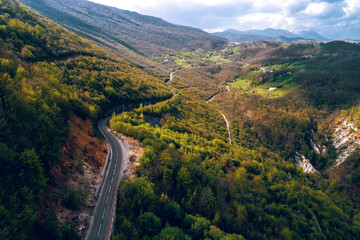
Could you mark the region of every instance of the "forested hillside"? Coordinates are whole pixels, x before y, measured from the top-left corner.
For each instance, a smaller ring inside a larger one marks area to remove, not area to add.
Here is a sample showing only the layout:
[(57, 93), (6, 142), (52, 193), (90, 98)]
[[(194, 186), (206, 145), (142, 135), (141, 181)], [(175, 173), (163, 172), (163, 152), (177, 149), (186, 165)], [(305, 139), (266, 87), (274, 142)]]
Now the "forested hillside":
[[(115, 106), (133, 104), (141, 107), (116, 115), (114, 114), (109, 126), (116, 131), (140, 141), (145, 150), (133, 169), (134, 174), (120, 183), (113, 239), (301, 239), (360, 239), (360, 178), (359, 171), (360, 141), (359, 46), (342, 42), (332, 42), (324, 44), (287, 44), (260, 42), (249, 44), (225, 44), (189, 28), (180, 28), (158, 19), (105, 7), (100, 9), (93, 19), (87, 15), (89, 11), (93, 13), (96, 5), (85, 1), (76, 1), (78, 7), (70, 9), (71, 1), (36, 0), (31, 2), (48, 14), (53, 14), (61, 22), (72, 21), (70, 28), (101, 42), (112, 44), (117, 41), (109, 30), (119, 26), (125, 27), (118, 34), (130, 42), (116, 42), (138, 53), (153, 54), (154, 66), (164, 66), (173, 72), (167, 84), (113, 53), (107, 51), (78, 36), (13, 0), (0, 0), (0, 239), (80, 239), (73, 227), (58, 223), (59, 217), (54, 212), (40, 214), (39, 204), (43, 199), (46, 186), (60, 189), (53, 170), (61, 155), (76, 139), (70, 129), (74, 129), (92, 140), (92, 149), (85, 148), (75, 154), (68, 153), (67, 160), (79, 159), (79, 154), (90, 155), (96, 146), (90, 119), (95, 123)], [(60, 202), (67, 208), (76, 211), (86, 200), (83, 194), (71, 189)], [(107, 22), (112, 13), (114, 22), (100, 31), (90, 24)], [(194, 38), (178, 37), (184, 31), (194, 33)], [(178, 34), (163, 35), (169, 27)], [(156, 46), (144, 44), (145, 39), (156, 42)], [(80, 161), (69, 167), (83, 169)], [(72, 173), (64, 168), (64, 175)], [(107, 154), (102, 146), (102, 155)]]
[[(144, 238), (161, 239), (266, 239), (272, 238), (287, 239), (357, 239), (360, 230), (359, 213), (347, 199), (339, 194), (335, 184), (326, 180), (321, 184), (316, 183), (319, 176), (306, 174), (285, 156), (280, 155), (268, 148), (254, 145), (249, 142), (247, 146), (237, 145), (233, 147), (226, 142), (226, 129), (218, 129), (219, 136), (210, 135), (214, 130), (214, 126), (224, 126), (222, 119), (213, 117), (209, 119), (216, 111), (208, 115), (200, 108), (189, 104), (189, 98), (177, 96), (171, 100), (152, 106), (143, 108), (114, 117), (111, 121), (111, 127), (124, 134), (141, 140), (146, 149), (140, 160), (140, 165), (136, 170), (136, 178), (121, 182), (117, 210), (117, 216), (114, 239), (140, 239)], [(153, 127), (145, 121), (149, 116), (156, 117), (162, 116), (159, 126)], [(184, 127), (190, 122), (197, 122), (192, 128)], [(189, 110), (181, 106), (192, 106)], [(194, 110), (198, 115), (191, 115)]]
[(179, 50), (185, 48), (191, 50), (195, 50), (199, 48), (210, 50), (216, 48), (220, 48), (227, 42), (223, 40), (199, 29), (172, 24), (159, 18), (138, 14), (138, 13), (119, 9), (98, 4), (84, 0), (62, 0), (58, 1), (50, 0), (21, 0), (21, 2), (29, 6), (35, 10), (82, 36), (102, 45), (119, 49), (125, 47), (133, 51), (150, 57), (154, 54), (168, 53), (174, 50)]
[[(28, 239), (34, 230), (38, 204), (43, 195), (46, 184), (54, 177), (49, 173), (51, 169), (58, 160), (62, 149), (69, 137), (69, 119), (72, 114), (91, 119), (95, 121), (101, 116), (103, 111), (115, 105), (165, 99), (171, 96), (171, 92), (165, 87), (161, 81), (134, 67), (128, 62), (113, 55), (68, 31), (47, 19), (31, 11), (16, 1), (10, 0), (2, 0), (0, 5), (0, 140), (1, 191), (0, 196), (0, 239)], [(66, 239), (70, 229), (66, 226), (63, 230), (63, 239)]]
[[(347, 137), (337, 140), (335, 129), (345, 128), (344, 119), (358, 127), (358, 82), (359, 46), (340, 42), (317, 45), (285, 45), (274, 43), (258, 42), (253, 44), (232, 45), (220, 52), (178, 52), (165, 57), (178, 66), (170, 85), (180, 89), (181, 94), (166, 102), (142, 108), (113, 117), (111, 127), (115, 130), (140, 140), (147, 149), (139, 161), (140, 166), (136, 168), (136, 177), (120, 183), (117, 219), (114, 239), (169, 239), (300, 239), (358, 239), (360, 235), (359, 193), (358, 186), (359, 148), (354, 145), (349, 146), (351, 157), (342, 165), (338, 166), (337, 161), (342, 155), (341, 148), (335, 143)], [(233, 145), (228, 144), (226, 129), (214, 129), (213, 124), (225, 127), (225, 123), (216, 109), (221, 110), (230, 120), (230, 128)], [(190, 106), (189, 100), (214, 110), (211, 115), (193, 105), (190, 109), (182, 106)], [(351, 128), (350, 133), (359, 136), (357, 128)], [(159, 117), (157, 126), (150, 120)], [(214, 97), (211, 102), (204, 102)]]

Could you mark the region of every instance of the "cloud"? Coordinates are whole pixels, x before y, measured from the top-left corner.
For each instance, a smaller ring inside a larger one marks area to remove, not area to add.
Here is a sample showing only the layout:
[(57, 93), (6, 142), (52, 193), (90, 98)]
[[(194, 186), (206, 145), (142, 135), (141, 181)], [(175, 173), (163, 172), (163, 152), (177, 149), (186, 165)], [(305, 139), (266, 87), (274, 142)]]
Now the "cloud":
[(343, 9), (346, 14), (347, 17), (349, 17), (356, 14), (357, 15), (359, 15), (360, 11), (360, 1), (358, 0), (345, 0)]
[(251, 25), (253, 29), (261, 29), (269, 27), (276, 28), (282, 28), (284, 23), (284, 16), (280, 13), (262, 13), (259, 12), (250, 14), (238, 17), (238, 26), (240, 26), (243, 28), (245, 28)]
[(319, 15), (324, 13), (326, 8), (327, 8), (329, 4), (325, 2), (320, 2), (322, 3), (312, 3), (308, 5), (304, 12), (307, 14), (312, 15)]
[(231, 28), (242, 30), (253, 29), (257, 28), (261, 29), (269, 27), (276, 28), (281, 28), (293, 31), (312, 29), (329, 38), (356, 38), (360, 39), (360, 0), (174, 0), (170, 1), (166, 0), (138, 0), (124, 1), (102, 0), (90, 0), (119, 8), (140, 12), (138, 13), (160, 17), (170, 22), (183, 25), (187, 25), (204, 29), (211, 32)]

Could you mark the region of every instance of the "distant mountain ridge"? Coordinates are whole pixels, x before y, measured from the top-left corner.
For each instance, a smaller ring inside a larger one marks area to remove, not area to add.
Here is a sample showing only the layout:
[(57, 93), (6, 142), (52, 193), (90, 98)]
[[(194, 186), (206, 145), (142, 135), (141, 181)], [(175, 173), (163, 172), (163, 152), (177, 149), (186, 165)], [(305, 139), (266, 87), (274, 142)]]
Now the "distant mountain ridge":
[(19, 0), (21, 2), (74, 32), (103, 46), (112, 47), (120, 45), (144, 55), (150, 56), (156, 54), (164, 53), (185, 48), (193, 50), (201, 48), (207, 50), (223, 46), (226, 41), (199, 29), (172, 24), (159, 18), (138, 14), (138, 13), (107, 6), (83, 0)]
[(239, 31), (234, 29), (230, 29), (220, 32), (213, 33), (215, 36), (222, 37), (228, 40), (236, 42), (252, 42), (261, 40), (266, 41), (290, 42), (299, 41), (297, 40), (306, 39), (320, 41), (327, 41), (327, 39), (316, 32), (311, 30), (303, 31), (296, 32), (296, 33), (281, 29), (267, 28), (263, 30), (255, 30)]

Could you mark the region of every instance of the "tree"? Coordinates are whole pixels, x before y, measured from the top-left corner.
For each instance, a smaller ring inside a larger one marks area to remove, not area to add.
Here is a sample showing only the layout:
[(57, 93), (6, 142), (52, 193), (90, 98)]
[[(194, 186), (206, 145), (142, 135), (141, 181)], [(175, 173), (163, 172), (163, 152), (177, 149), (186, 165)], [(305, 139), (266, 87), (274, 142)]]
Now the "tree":
[(66, 225), (61, 228), (62, 236), (62, 240), (79, 240), (81, 239), (79, 235), (76, 233), (74, 229)]
[(139, 231), (142, 236), (151, 236), (151, 237), (159, 233), (161, 229), (162, 223), (161, 225), (161, 220), (156, 215), (151, 212), (147, 212), (137, 218), (137, 227)]
[(40, 239), (48, 239), (59, 240), (62, 238), (62, 234), (60, 230), (58, 220), (56, 215), (55, 212), (49, 212), (45, 217), (43, 221), (39, 222), (38, 223), (36, 227), (35, 232), (36, 236)]
[(2, 109), (5, 115), (5, 117), (10, 110), (10, 106), (9, 97), (11, 95), (12, 87), (12, 81), (11, 76), (7, 73), (0, 73), (0, 97)]
[(21, 167), (17, 179), (18, 185), (24, 184), (30, 188), (33, 192), (38, 201), (41, 196), (46, 185), (47, 180), (44, 176), (44, 170), (41, 165), (39, 158), (34, 149), (31, 150), (26, 150), (20, 154), (19, 163)]
[(139, 213), (147, 211), (153, 203), (156, 198), (154, 190), (154, 184), (145, 178), (144, 177), (141, 177), (130, 180), (123, 181), (120, 185), (120, 197), (118, 201), (120, 203), (119, 205), (120, 211), (126, 214), (129, 219), (136, 219)]
[(203, 217), (196, 217), (189, 215), (187, 215), (187, 221), (186, 218), (184, 220), (188, 222), (193, 222), (191, 225), (189, 230), (188, 231), (189, 234), (195, 239), (200, 239), (204, 238), (205, 233), (210, 230), (210, 228), (211, 224), (209, 220)]
[(358, 177), (358, 173), (355, 171), (351, 171), (349, 177), (350, 184), (351, 183), (355, 183), (357, 181)]
[(159, 235), (154, 238), (154, 239), (159, 240), (191, 240), (191, 238), (183, 232), (180, 228), (176, 227), (167, 227), (163, 229)]

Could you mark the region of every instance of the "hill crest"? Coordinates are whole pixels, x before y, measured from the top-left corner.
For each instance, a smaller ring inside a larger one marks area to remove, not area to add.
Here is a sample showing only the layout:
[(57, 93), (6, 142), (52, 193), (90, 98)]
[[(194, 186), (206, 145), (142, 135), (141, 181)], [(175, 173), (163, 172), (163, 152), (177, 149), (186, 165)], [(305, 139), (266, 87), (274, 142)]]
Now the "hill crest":
[(212, 33), (216, 36), (222, 37), (228, 40), (236, 42), (252, 42), (261, 40), (266, 41), (286, 42), (288, 43), (296, 41), (301, 39), (321, 41), (327, 41), (327, 39), (316, 32), (311, 30), (302, 31), (296, 32), (291, 32), (287, 30), (279, 29), (268, 28), (261, 30), (253, 29), (255, 30), (239, 31), (231, 28), (221, 32)]
[(74, 32), (103, 46), (116, 45), (122, 45), (129, 49), (144, 55), (149, 56), (170, 52), (174, 50), (187, 49), (191, 50), (200, 49), (208, 50), (220, 47), (224, 45), (226, 41), (196, 28), (189, 27), (172, 24), (159, 18), (144, 15), (134, 12), (106, 6), (84, 0), (78, 0), (74, 1), (68, 0), (61, 0), (57, 1), (51, 0), (21, 0), (21, 2)]

